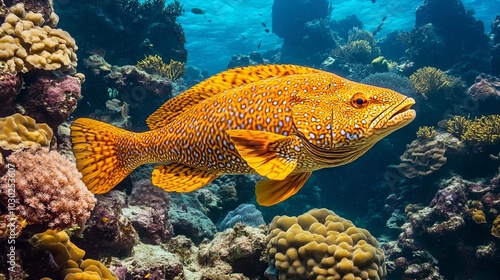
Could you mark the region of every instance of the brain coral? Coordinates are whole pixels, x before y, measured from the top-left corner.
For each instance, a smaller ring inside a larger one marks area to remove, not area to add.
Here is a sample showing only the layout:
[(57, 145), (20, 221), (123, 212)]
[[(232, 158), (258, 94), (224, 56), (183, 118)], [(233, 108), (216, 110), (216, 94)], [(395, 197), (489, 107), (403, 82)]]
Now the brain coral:
[[(43, 148), (41, 149), (19, 150), (7, 157), (7, 161), (14, 166), (13, 178), (7, 175), (0, 177), (0, 200), (6, 206), (12, 192), (12, 185), (15, 185), (16, 207), (16, 214), (26, 219), (29, 224), (42, 224), (54, 229), (64, 229), (76, 225), (83, 226), (88, 218), (96, 202), (94, 195), (88, 190), (81, 180), (81, 175), (76, 168), (75, 164), (56, 152)], [(14, 183), (10, 179), (14, 178)]]
[(384, 253), (376, 240), (367, 230), (358, 228), (350, 221), (340, 217), (333, 212), (324, 208), (322, 209), (314, 209), (298, 217), (280, 216), (275, 217), (272, 221), (267, 239), (268, 243), (267, 247), (269, 251), (268, 260), (271, 267), (275, 267), (279, 273), (279, 279), (384, 279), (386, 275), (385, 260)]
[(77, 47), (74, 39), (66, 32), (60, 29), (56, 29), (44, 24), (45, 21), (42, 14), (30, 12), (26, 12), (22, 3), (20, 3), (10, 9), (10, 13), (5, 17), (5, 21), (0, 27), (0, 61), (5, 62), (10, 72), (27, 72), (32, 69), (75, 71), (77, 58), (76, 53)]
[(0, 118), (0, 148), (6, 150), (14, 150), (33, 147), (33, 148), (48, 147), (53, 135), (51, 128), (46, 124), (36, 124), (34, 119), (28, 116), (24, 116), (17, 113), (13, 115), (5, 118)]

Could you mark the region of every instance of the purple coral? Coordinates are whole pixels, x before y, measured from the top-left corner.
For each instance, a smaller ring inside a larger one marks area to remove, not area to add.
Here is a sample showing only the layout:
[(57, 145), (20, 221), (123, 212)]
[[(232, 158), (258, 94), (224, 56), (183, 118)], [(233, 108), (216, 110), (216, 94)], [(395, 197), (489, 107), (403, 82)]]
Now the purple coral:
[(22, 79), (21, 75), (13, 74), (9, 72), (4, 72), (0, 77), (0, 100), (2, 100), (3, 105), (0, 109), (0, 114), (4, 115), (8, 115), (14, 113), (14, 102), (22, 86)]
[(0, 198), (3, 203), (8, 203), (8, 193), (13, 191), (16, 200), (15, 213), (26, 219), (29, 224), (46, 224), (51, 228), (64, 229), (76, 225), (83, 226), (90, 215), (90, 211), (94, 208), (96, 201), (93, 194), (88, 190), (81, 180), (81, 175), (77, 170), (75, 165), (57, 152), (46, 149), (34, 150), (16, 151), (7, 158), (8, 162), (14, 166), (13, 173), (14, 183), (8, 179), (12, 178), (6, 175), (0, 178)]
[(56, 127), (69, 118), (69, 116), (76, 108), (77, 103), (81, 96), (81, 85), (79, 79), (68, 75), (59, 77), (51, 73), (38, 76), (36, 80), (28, 86), (24, 93), (23, 97), (20, 104), (26, 111), (29, 115), (34, 117), (39, 122), (44, 122), (52, 127)]

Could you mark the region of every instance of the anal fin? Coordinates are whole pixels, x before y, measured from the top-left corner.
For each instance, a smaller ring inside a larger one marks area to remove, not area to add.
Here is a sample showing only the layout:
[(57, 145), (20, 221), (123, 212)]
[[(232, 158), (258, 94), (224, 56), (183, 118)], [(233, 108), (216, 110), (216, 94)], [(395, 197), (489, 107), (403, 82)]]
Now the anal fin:
[(180, 164), (168, 164), (156, 166), (152, 174), (152, 184), (170, 192), (190, 192), (200, 188), (208, 184), (219, 176), (218, 174), (207, 171), (197, 169)]
[(298, 192), (308, 179), (313, 172), (304, 172), (290, 175), (283, 180), (263, 180), (258, 182), (256, 186), (255, 192), (257, 197), (257, 201), (259, 205), (265, 206), (269, 206), (274, 205), (285, 200)]
[(297, 153), (293, 150), (295, 137), (289, 136), (285, 136), (268, 132), (249, 130), (227, 130), (226, 132), (230, 137), (235, 146), (238, 153), (247, 163), (251, 167), (260, 175), (273, 180), (283, 180), (297, 167)]

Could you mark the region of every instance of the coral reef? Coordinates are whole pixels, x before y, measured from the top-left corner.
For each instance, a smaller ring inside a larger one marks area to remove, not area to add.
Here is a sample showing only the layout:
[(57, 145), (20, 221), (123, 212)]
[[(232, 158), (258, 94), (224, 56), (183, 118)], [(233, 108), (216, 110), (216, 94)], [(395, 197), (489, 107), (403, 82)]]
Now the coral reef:
[(228, 228), (232, 228), (236, 223), (243, 223), (255, 227), (265, 224), (262, 214), (259, 210), (256, 209), (255, 205), (251, 204), (240, 204), (236, 209), (229, 212), (226, 216), (221, 222), (218, 227), (219, 230), (222, 231)]
[(327, 279), (331, 277), (338, 279), (384, 279), (386, 275), (384, 253), (376, 240), (367, 230), (358, 228), (348, 220), (341, 218), (331, 211), (324, 209), (314, 209), (298, 217), (276, 216), (271, 223), (268, 236), (269, 264), (268, 273), (272, 274), (275, 269), (278, 273), (278, 279)]
[[(80, 179), (81, 175), (74, 164), (56, 152), (43, 148), (38, 150), (17, 151), (7, 157), (7, 161), (15, 166), (16, 171), (14, 175), (17, 201), (16, 210), (17, 214), (25, 219), (30, 224), (42, 224), (54, 229), (65, 229), (76, 225), (82, 227), (90, 216), (90, 212), (94, 207), (96, 200)], [(8, 178), (4, 176), (0, 178), (1, 200), (6, 205), (9, 189)]]
[(0, 148), (4, 150), (16, 150), (24, 148), (33, 148), (48, 147), (52, 139), (53, 135), (52, 129), (46, 124), (37, 124), (33, 118), (19, 114), (15, 114), (5, 118), (0, 118)]
[(467, 279), (489, 279), (496, 274), (494, 265), (500, 257), (500, 253), (497, 249), (495, 237), (491, 235), (490, 225), (493, 230), (498, 223), (492, 220), (499, 213), (500, 207), (500, 188), (499, 181), (500, 177), (498, 173), (488, 181), (468, 181), (456, 176), (446, 179), (442, 179), (439, 183), (439, 189), (428, 205), (408, 212), (408, 220), (402, 227), (402, 232), (397, 241), (386, 243), (384, 247), (388, 257), (388, 264), (392, 277), (397, 278), (436, 279), (452, 279), (457, 277)]
[(26, 12), (22, 3), (20, 3), (10, 9), (11, 13), (5, 17), (5, 21), (0, 28), (0, 61), (7, 63), (7, 68), (11, 73), (22, 72), (27, 72), (32, 69), (59, 70), (71, 72), (75, 71), (77, 58), (75, 52), (77, 48), (75, 41), (68, 33), (60, 29), (53, 29), (54, 26), (44, 25), (45, 19), (41, 13)]

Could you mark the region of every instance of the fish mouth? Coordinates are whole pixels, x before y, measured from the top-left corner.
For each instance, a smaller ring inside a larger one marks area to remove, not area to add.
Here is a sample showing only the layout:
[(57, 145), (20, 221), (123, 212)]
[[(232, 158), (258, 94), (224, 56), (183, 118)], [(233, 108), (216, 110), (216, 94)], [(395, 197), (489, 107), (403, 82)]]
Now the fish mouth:
[(415, 103), (415, 99), (407, 97), (401, 102), (396, 106), (390, 109), (383, 112), (371, 123), (370, 128), (385, 130), (391, 127), (391, 131), (402, 127), (410, 123), (416, 116), (416, 110), (410, 109)]

